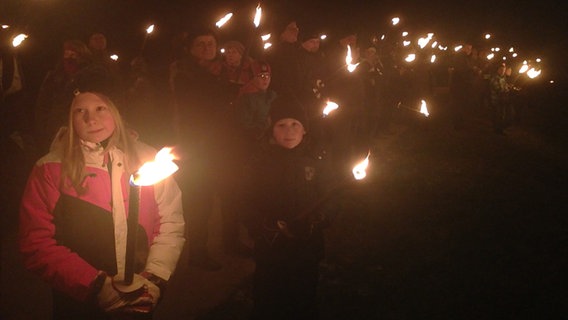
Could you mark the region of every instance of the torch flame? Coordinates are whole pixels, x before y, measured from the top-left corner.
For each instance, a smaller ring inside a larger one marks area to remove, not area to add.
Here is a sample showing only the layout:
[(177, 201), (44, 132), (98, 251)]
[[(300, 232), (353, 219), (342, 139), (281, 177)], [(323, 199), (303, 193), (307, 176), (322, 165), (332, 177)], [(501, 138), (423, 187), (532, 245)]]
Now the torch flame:
[(421, 100), (421, 102), (420, 113), (425, 115), (427, 118), (429, 115), (429, 114), (425, 100)]
[(435, 62), (437, 57), (435, 56), (437, 55), (432, 55), (430, 61), (432, 63), (434, 63)]
[(339, 106), (337, 103), (328, 100), (324, 109), (323, 112), (324, 117), (328, 116), (331, 112), (339, 108)]
[(146, 33), (149, 34), (151, 34), (154, 30), (154, 24), (150, 25), (146, 30)]
[(264, 47), (265, 50), (271, 47), (272, 45), (272, 43), (268, 42), (266, 42), (263, 47)]
[(13, 38), (12, 43), (13, 47), (17, 47), (29, 36), (25, 34), (20, 34)]
[(349, 72), (353, 72), (357, 67), (359, 64), (360, 63), (352, 64), (353, 59), (352, 56), (351, 49), (350, 45), (347, 45), (347, 54), (345, 59), (347, 66), (347, 68)]
[(258, 25), (259, 26), (262, 13), (262, 9), (259, 2), (256, 8), (255, 16), (254, 17), (253, 22), (256, 28), (257, 27), (258, 29)]
[(354, 166), (352, 170), (353, 175), (356, 180), (361, 180), (365, 178), (367, 174), (366, 170), (369, 164), (369, 160), (370, 152), (369, 152), (366, 158), (362, 161)]
[(139, 186), (147, 186), (152, 185), (161, 181), (168, 177), (177, 171), (179, 168), (173, 161), (175, 158), (171, 152), (172, 148), (165, 147), (156, 154), (154, 161), (150, 161), (143, 164), (141, 168), (131, 178), (131, 184)]
[(541, 70), (537, 70), (533, 68), (532, 68), (527, 71), (527, 76), (532, 79), (540, 75), (541, 74)]
[(408, 54), (406, 58), (405, 59), (406, 62), (411, 62), (415, 60), (416, 59), (416, 55), (414, 54)]
[(529, 67), (527, 64), (523, 64), (519, 70), (519, 72), (518, 70), (519, 74), (526, 73), (524, 72), (528, 71)]
[(227, 22), (232, 18), (233, 14), (234, 13), (227, 13), (225, 16), (215, 23), (218, 28), (220, 28)]
[(393, 26), (398, 24), (400, 22), (400, 18), (399, 17), (395, 17), (391, 19), (391, 20)]
[(111, 59), (114, 61), (118, 61), (119, 56), (115, 54), (113, 54), (110, 56), (110, 60)]
[(266, 41), (270, 39), (271, 35), (270, 33), (268, 34), (262, 35), (261, 38), (263, 41)]

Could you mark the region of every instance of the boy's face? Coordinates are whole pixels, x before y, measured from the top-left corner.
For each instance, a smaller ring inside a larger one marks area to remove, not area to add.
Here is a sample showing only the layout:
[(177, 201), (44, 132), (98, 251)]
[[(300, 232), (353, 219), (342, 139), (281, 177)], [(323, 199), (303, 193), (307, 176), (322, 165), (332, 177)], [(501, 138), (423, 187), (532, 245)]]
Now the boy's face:
[(192, 46), (190, 51), (193, 56), (199, 60), (208, 61), (212, 60), (216, 57), (217, 43), (215, 37), (211, 35), (203, 35), (195, 38)]
[(302, 141), (303, 137), (306, 133), (302, 123), (295, 119), (291, 118), (285, 118), (276, 122), (273, 128), (273, 136), (277, 144), (283, 147), (288, 149), (292, 149), (299, 145)]

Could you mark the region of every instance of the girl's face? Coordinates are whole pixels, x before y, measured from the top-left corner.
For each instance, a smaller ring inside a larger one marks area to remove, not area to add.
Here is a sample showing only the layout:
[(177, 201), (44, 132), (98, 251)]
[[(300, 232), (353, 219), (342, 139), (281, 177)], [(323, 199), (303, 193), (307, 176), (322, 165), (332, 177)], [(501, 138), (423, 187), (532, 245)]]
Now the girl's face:
[(73, 126), (76, 133), (83, 140), (95, 143), (99, 143), (109, 138), (114, 132), (116, 125), (112, 112), (106, 102), (97, 95), (93, 93), (85, 92), (87, 93), (81, 93), (74, 98), (71, 108)]
[(285, 118), (276, 122), (273, 128), (273, 136), (277, 144), (283, 147), (288, 149), (292, 149), (299, 145), (302, 141), (303, 137), (306, 132), (301, 122), (295, 119), (291, 118)]

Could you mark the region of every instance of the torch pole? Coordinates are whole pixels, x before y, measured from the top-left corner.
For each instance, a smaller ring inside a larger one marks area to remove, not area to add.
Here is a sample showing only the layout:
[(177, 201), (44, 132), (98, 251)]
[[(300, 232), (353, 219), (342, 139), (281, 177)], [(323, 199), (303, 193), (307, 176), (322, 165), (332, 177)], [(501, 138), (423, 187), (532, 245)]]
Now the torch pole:
[(137, 234), (139, 215), (139, 207), (141, 187), (136, 185), (131, 180), (130, 184), (129, 207), (127, 221), (127, 238), (125, 260), (124, 285), (128, 285), (132, 284), (136, 260)]

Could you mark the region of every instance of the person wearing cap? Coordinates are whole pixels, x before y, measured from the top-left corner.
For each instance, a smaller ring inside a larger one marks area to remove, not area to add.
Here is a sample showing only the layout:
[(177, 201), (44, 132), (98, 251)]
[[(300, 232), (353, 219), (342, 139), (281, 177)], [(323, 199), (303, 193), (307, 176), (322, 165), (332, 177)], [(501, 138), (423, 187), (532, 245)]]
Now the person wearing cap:
[(157, 150), (137, 140), (137, 135), (126, 127), (106, 88), (90, 78), (87, 83), (77, 79), (74, 96), (68, 108), (68, 124), (59, 130), (47, 154), (37, 161), (31, 172), (21, 200), (20, 214), (19, 249), (23, 257), (24, 266), (48, 283), (53, 290), (53, 319), (114, 319), (119, 314), (143, 314), (149, 318), (163, 294), (167, 283), (175, 269), (184, 244), (184, 223), (180, 190), (172, 176), (152, 186), (142, 187), (139, 197), (138, 239), (134, 264), (134, 282), (140, 285), (132, 292), (118, 290), (116, 286), (125, 276), (127, 233), (127, 218), (130, 214), (129, 179), (143, 163), (154, 159)]
[(246, 221), (249, 232), (254, 241), (254, 256), (256, 267), (253, 276), (253, 296), (254, 304), (251, 319), (316, 319), (318, 313), (316, 299), (318, 279), (318, 266), (324, 255), (324, 244), (323, 229), (329, 222), (335, 207), (328, 202), (320, 206), (316, 205), (329, 190), (333, 180), (324, 153), (311, 143), (307, 137), (306, 116), (300, 105), (292, 98), (279, 96), (273, 103), (270, 113), (271, 125), (268, 130), (267, 140), (260, 146), (259, 151), (250, 161), (247, 172), (245, 201), (249, 212)]
[(225, 43), (223, 47), (225, 51), (222, 58), (222, 62), (221, 77), (223, 80), (235, 85), (237, 90), (252, 79), (251, 64), (253, 60), (249, 56), (245, 56), (245, 47), (240, 41), (232, 40)]

